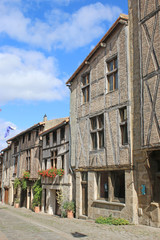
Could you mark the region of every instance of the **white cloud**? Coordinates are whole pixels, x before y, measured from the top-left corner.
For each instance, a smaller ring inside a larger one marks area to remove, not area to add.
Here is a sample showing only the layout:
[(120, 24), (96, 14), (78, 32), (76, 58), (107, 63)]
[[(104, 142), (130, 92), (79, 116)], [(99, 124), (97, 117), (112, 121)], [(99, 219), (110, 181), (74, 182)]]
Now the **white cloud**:
[[(7, 147), (7, 142), (6, 144), (7, 139), (11, 138), (21, 132), (22, 130), (17, 129), (16, 125), (14, 123), (7, 121), (9, 122), (3, 121), (5, 120), (0, 119), (0, 151), (5, 148)], [(8, 126), (16, 127), (16, 130), (11, 130), (8, 136), (9, 137), (4, 138), (5, 133)]]
[[(84, 46), (90, 43), (95, 39), (99, 37), (106, 32), (106, 27), (107, 22), (111, 22), (116, 19), (119, 15), (121, 11), (120, 7), (105, 5), (99, 2), (96, 3), (88, 5), (81, 8), (78, 11), (71, 14), (59, 11), (59, 13), (56, 9), (52, 9), (50, 12), (44, 13), (44, 16), (48, 15), (48, 16), (45, 22), (40, 19), (36, 18), (32, 18), (26, 17), (20, 8), (16, 4), (16, 7), (11, 7), (2, 3), (0, 5), (0, 13), (1, 17), (0, 26), (0, 32), (5, 33), (12, 38), (16, 40), (20, 41), (39, 47), (47, 49), (58, 48), (62, 48), (68, 50)], [(60, 14), (66, 17), (60, 18)], [(56, 23), (55, 25), (54, 19), (56, 19)]]
[(17, 99), (24, 100), (53, 100), (62, 99), (66, 95), (68, 90), (65, 85), (63, 81), (57, 78), (57, 63), (55, 58), (51, 57), (45, 57), (42, 53), (34, 51), (27, 51), (13, 48), (9, 48), (5, 47), (7, 48), (0, 49), (0, 100), (1, 104), (13, 100)]

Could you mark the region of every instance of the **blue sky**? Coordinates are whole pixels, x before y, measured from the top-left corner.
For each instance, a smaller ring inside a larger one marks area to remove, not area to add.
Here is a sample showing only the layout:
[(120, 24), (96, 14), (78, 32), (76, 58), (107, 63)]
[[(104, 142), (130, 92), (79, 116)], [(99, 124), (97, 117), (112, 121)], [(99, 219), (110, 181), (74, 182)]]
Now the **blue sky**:
[(0, 110), (0, 145), (0, 149), (6, 147), (4, 136), (6, 129), (9, 124), (17, 129), (10, 132), (9, 138), (26, 129), (36, 123), (41, 122), (45, 113), (49, 120), (55, 118), (69, 116), (69, 91), (65, 83), (92, 49), (98, 42), (118, 17), (120, 13), (128, 14), (128, 0), (63, 0), (0, 0), (0, 14), (1, 18), (0, 25)]

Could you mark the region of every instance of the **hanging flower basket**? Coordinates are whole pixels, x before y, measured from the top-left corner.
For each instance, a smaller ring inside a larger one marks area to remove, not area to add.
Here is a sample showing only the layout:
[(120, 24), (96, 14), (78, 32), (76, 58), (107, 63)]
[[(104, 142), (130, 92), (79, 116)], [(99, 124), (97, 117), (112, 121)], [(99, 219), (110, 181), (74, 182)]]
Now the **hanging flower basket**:
[(26, 170), (23, 174), (23, 178), (25, 179), (29, 179), (30, 177), (30, 173), (27, 171)]

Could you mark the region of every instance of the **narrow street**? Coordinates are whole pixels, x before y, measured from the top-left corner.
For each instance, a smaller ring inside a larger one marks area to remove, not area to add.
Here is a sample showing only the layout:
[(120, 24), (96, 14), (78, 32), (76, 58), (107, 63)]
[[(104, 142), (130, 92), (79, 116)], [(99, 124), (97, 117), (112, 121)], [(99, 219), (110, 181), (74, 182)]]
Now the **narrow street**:
[(115, 226), (101, 225), (97, 224), (92, 220), (85, 220), (61, 218), (56, 216), (52, 216), (45, 214), (41, 213), (37, 214), (31, 211), (24, 208), (14, 209), (16, 208), (6, 205), (0, 204), (0, 240), (43, 240), (76, 239), (104, 240), (105, 239), (114, 240), (114, 239), (118, 240), (125, 239), (130, 240), (134, 239), (147, 240), (160, 240), (160, 229), (144, 226), (136, 226), (132, 225), (126, 226)]

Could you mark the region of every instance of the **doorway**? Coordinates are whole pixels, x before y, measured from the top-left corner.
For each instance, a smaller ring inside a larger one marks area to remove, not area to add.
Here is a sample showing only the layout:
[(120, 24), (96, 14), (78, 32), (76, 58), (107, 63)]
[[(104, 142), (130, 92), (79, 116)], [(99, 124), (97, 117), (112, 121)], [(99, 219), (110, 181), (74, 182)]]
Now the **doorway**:
[(82, 179), (81, 183), (82, 187), (82, 215), (87, 216), (88, 216), (88, 172), (82, 172), (81, 175)]
[(9, 190), (8, 188), (5, 188), (5, 193), (4, 200), (5, 204), (8, 204), (8, 200)]

